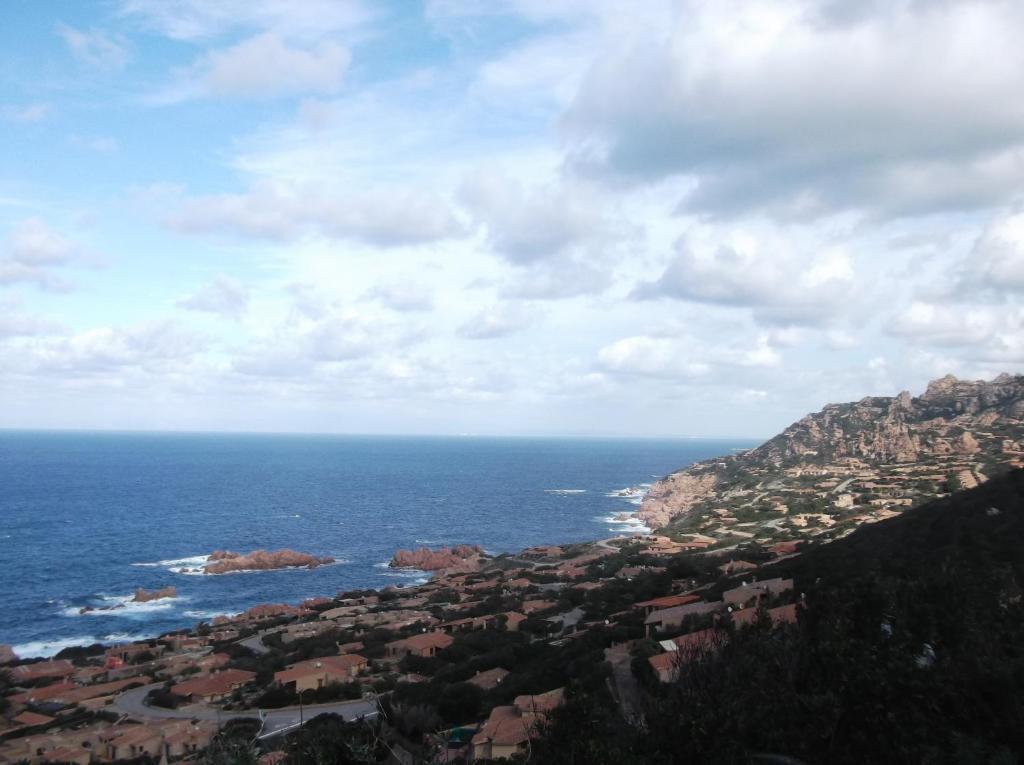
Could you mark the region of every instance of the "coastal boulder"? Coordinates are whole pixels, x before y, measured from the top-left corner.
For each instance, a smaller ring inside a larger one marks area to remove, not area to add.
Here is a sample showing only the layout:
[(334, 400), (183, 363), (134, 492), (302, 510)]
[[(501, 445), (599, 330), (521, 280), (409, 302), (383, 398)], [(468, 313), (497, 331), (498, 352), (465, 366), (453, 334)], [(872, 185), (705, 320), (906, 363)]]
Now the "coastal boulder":
[(177, 592), (174, 586), (163, 587), (152, 591), (148, 591), (143, 588), (138, 588), (135, 592), (131, 602), (143, 603), (163, 599), (172, 599), (177, 597)]
[(0, 644), (0, 664), (6, 664), (15, 662), (18, 658), (11, 647), (12, 646)]
[(209, 562), (202, 568), (205, 573), (214, 575), (242, 571), (257, 571), (293, 568), (307, 568), (312, 569), (335, 562), (334, 558), (327, 556), (321, 557), (285, 549), (274, 551), (258, 550), (245, 554), (227, 551), (216, 551), (209, 556)]
[(479, 569), (480, 559), (483, 555), (483, 549), (476, 545), (457, 545), (451, 548), (445, 547), (434, 550), (424, 547), (414, 550), (397, 550), (389, 565), (393, 568), (411, 568), (427, 571), (451, 570), (456, 569), (463, 571), (474, 571)]

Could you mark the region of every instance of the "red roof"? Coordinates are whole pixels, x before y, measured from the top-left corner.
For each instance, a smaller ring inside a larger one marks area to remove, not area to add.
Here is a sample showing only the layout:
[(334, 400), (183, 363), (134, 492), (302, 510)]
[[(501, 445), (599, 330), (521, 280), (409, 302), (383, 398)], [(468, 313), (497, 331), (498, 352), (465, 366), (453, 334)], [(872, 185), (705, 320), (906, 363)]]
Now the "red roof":
[(634, 607), (640, 608), (645, 607), (652, 607), (658, 609), (662, 609), (689, 604), (700, 600), (699, 596), (692, 594), (682, 594), (661, 597), (650, 600), (635, 603)]
[(10, 670), (12, 677), (19, 682), (36, 680), (42, 678), (68, 676), (74, 673), (76, 669), (70, 661), (64, 660), (53, 660), (17, 666)]
[(253, 672), (235, 669), (229, 669), (204, 677), (191, 680), (172, 686), (171, 690), (174, 694), (182, 696), (193, 696), (223, 695), (229, 692), (235, 687), (250, 682), (257, 675)]

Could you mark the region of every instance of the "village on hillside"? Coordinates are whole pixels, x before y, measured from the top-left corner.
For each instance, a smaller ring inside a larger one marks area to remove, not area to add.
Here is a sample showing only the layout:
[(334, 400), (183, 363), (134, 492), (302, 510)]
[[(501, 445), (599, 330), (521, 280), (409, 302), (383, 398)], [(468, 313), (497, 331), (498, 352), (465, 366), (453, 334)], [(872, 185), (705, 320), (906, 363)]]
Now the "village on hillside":
[(348, 719), (384, 720), (389, 747), (437, 762), (493, 760), (522, 754), (542, 728), (546, 715), (563, 701), (565, 681), (579, 675), (608, 686), (628, 715), (646, 683), (670, 682), (681, 663), (727, 637), (728, 631), (762, 617), (778, 623), (795, 621), (798, 598), (792, 580), (775, 577), (761, 567), (789, 553), (789, 547), (758, 551), (758, 560), (692, 554), (701, 545), (678, 543), (660, 535), (576, 545), (542, 547), (482, 560), (478, 572), (440, 572), (426, 585), (314, 598), (294, 606), (265, 604), (151, 641), (67, 650), (51, 660), (19, 661), (6, 648), (7, 684), (0, 741), (0, 763), (103, 763), (147, 757), (160, 763), (187, 760), (210, 745), (225, 724), (250, 723), (249, 734), (263, 753), (261, 762), (274, 763), (285, 740), (304, 722), (327, 712)]

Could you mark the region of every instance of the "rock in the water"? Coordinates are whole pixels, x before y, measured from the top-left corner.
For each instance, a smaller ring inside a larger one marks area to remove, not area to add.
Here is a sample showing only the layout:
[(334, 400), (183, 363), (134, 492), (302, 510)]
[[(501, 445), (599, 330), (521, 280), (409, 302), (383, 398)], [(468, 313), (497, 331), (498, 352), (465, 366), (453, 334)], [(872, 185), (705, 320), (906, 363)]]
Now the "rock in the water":
[(413, 568), (426, 571), (450, 570), (455, 569), (466, 571), (474, 571), (479, 569), (480, 558), (483, 554), (483, 549), (475, 545), (457, 545), (451, 548), (443, 547), (437, 550), (432, 550), (426, 547), (422, 547), (416, 550), (398, 550), (389, 565), (394, 568)]
[(0, 644), (0, 664), (8, 664), (17, 661), (18, 658), (11, 647), (12, 646)]
[(314, 568), (336, 562), (333, 557), (321, 557), (286, 549), (275, 551), (258, 550), (245, 554), (228, 551), (216, 551), (209, 556), (210, 561), (202, 568), (206, 574), (222, 574), (241, 571), (256, 571), (292, 568)]
[(143, 603), (163, 599), (171, 599), (177, 597), (177, 592), (174, 586), (163, 587), (152, 591), (148, 591), (143, 588), (138, 588), (135, 592), (131, 602)]

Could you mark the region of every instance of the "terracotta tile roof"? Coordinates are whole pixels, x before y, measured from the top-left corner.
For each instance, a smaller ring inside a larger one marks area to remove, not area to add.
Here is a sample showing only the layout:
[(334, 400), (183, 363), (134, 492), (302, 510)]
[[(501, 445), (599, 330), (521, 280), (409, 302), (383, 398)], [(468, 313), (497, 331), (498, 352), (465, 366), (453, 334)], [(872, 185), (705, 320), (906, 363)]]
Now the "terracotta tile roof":
[(466, 681), (484, 690), (489, 690), (494, 688), (499, 684), (510, 674), (509, 671), (499, 667), (481, 672), (477, 672), (475, 676)]
[(10, 670), (12, 677), (18, 682), (30, 681), (42, 678), (68, 676), (75, 673), (76, 669), (70, 661), (64, 660), (53, 660), (17, 666)]
[(690, 604), (702, 600), (699, 596), (692, 594), (683, 594), (660, 597), (650, 600), (639, 602), (633, 604), (634, 608), (653, 607), (657, 609), (663, 609)]
[(24, 726), (31, 726), (44, 725), (53, 722), (54, 718), (48, 716), (35, 713), (29, 711), (25, 711), (13, 718), (14, 722)]
[(236, 669), (229, 669), (204, 677), (191, 680), (172, 686), (171, 690), (175, 695), (188, 696), (197, 695), (201, 696), (216, 695), (223, 695), (229, 692), (236, 686), (243, 685), (255, 678), (255, 673)]
[(287, 669), (275, 673), (274, 680), (281, 683), (288, 683), (303, 677), (314, 675), (333, 675), (347, 678), (351, 676), (353, 668), (357, 670), (367, 664), (367, 659), (357, 654), (341, 655), (308, 660), (291, 665)]
[(433, 632), (414, 635), (408, 638), (390, 643), (388, 644), (396, 646), (400, 645), (415, 650), (422, 650), (430, 648), (434, 648), (443, 649), (448, 647), (454, 642), (453, 638), (442, 632)]

